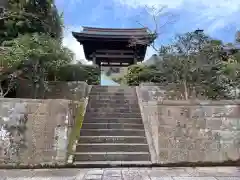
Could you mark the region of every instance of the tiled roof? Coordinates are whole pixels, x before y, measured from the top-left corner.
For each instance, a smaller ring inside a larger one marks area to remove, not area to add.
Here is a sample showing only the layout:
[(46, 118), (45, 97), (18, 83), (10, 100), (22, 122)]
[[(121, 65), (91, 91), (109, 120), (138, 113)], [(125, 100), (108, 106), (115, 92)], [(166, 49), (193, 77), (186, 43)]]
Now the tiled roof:
[(79, 33), (81, 34), (92, 35), (102, 35), (123, 36), (146, 36), (148, 35), (147, 28), (135, 28), (129, 29), (111, 28), (101, 28), (87, 27), (83, 27), (83, 31)]

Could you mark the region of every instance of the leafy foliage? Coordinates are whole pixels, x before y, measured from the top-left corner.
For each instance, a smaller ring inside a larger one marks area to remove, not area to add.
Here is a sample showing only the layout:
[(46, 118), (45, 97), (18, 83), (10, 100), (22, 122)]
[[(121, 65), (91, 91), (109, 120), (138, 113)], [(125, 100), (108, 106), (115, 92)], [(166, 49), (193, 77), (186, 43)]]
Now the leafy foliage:
[(57, 71), (57, 76), (58, 80), (63, 81), (84, 81), (88, 83), (89, 84), (94, 85), (94, 84), (96, 85), (100, 83), (100, 70), (99, 68), (95, 66), (91, 66), (79, 64), (69, 64), (60, 68), (58, 72)]
[(28, 79), (33, 83), (33, 87), (35, 87), (37, 92), (37, 88), (44, 86), (44, 81), (47, 80), (47, 75), (49, 71), (55, 72), (56, 73), (62, 66), (67, 64), (71, 62), (73, 58), (72, 52), (68, 49), (62, 46), (59, 40), (53, 39), (47, 35), (43, 34), (40, 35), (38, 34), (27, 35), (22, 35), (10, 41), (6, 41), (3, 45), (10, 47), (6, 49), (6, 51), (0, 58), (4, 64), (11, 68), (15, 69), (24, 64), (25, 69), (22, 72), (22, 76)]
[(59, 15), (56, 7), (53, 0), (9, 0), (7, 9), (0, 13), (0, 44), (6, 40), (10, 40), (17, 37), (19, 34), (34, 33), (41, 33), (48, 34), (50, 37), (58, 39), (62, 37), (62, 19), (61, 15)]
[[(231, 91), (239, 88), (239, 74), (240, 70), (239, 61), (239, 53), (232, 55), (226, 55), (222, 49), (223, 43), (219, 40), (213, 39), (200, 32), (190, 32), (185, 34), (177, 35), (173, 44), (161, 47), (159, 51), (159, 55), (161, 58), (152, 65), (148, 66), (142, 64), (129, 67), (127, 74), (123, 78), (125, 82), (130, 85), (138, 85), (143, 82), (153, 82), (167, 86), (174, 84), (176, 85), (172, 87), (179, 88), (185, 100), (191, 97), (203, 97), (211, 99), (228, 98), (233, 98)], [(234, 97), (237, 97), (236, 92)]]
[(34, 64), (38, 62), (40, 60), (43, 65), (43, 67), (47, 70), (51, 68), (56, 70), (63, 65), (64, 65), (72, 61), (73, 57), (73, 56), (72, 52), (68, 49), (62, 46), (60, 41), (51, 38), (47, 35), (43, 34), (39, 35), (40, 34), (34, 34), (30, 35), (26, 34), (28, 35), (22, 35), (10, 41), (6, 41), (3, 45), (4, 45), (12, 48), (7, 48), (6, 51), (1, 58), (3, 62), (7, 63), (8, 67), (12, 67), (13, 65), (20, 64), (25, 61), (30, 61)]
[[(53, 0), (9, 0), (6, 6), (6, 9), (0, 12), (0, 45), (1, 43), (0, 55), (1, 65), (4, 70), (0, 72), (0, 95), (3, 96), (18, 84), (16, 79), (22, 78), (30, 80), (34, 89), (34, 96), (37, 97), (38, 92), (46, 88), (47, 84), (46, 81), (53, 81), (58, 80), (69, 81), (76, 80), (85, 81), (91, 84), (99, 84), (99, 69), (94, 67), (70, 64), (73, 59), (73, 53), (62, 45), (62, 36), (63, 24), (62, 15), (59, 14)], [(12, 84), (10, 88), (6, 86)], [(3, 83), (5, 87), (1, 88)], [(9, 74), (13, 76), (9, 77)], [(14, 83), (8, 83), (13, 81)]]
[(160, 77), (158, 72), (156, 68), (153, 66), (148, 67), (148, 66), (141, 64), (137, 65), (133, 65), (129, 67), (126, 75), (121, 79), (121, 83), (126, 83), (129, 85), (134, 86), (138, 86), (140, 83), (145, 82), (156, 82), (160, 81)]

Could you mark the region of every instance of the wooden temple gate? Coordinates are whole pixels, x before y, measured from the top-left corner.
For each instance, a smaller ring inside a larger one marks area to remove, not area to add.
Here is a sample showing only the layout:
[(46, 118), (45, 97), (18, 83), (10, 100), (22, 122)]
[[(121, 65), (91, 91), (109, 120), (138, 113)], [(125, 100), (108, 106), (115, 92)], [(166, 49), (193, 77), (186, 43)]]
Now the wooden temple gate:
[(147, 32), (147, 28), (123, 29), (102, 28), (84, 27), (82, 32), (73, 32), (73, 35), (81, 45), (83, 45), (84, 52), (86, 59), (92, 62), (100, 67), (102, 66), (119, 67), (126, 67), (143, 61), (146, 53), (147, 47), (152, 43), (149, 33)]

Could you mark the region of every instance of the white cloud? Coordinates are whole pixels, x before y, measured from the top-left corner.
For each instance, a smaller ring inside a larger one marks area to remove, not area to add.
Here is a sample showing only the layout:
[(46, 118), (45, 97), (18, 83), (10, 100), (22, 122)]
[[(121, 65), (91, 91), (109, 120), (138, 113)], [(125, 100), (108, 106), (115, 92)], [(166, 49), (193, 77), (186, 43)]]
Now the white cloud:
[(73, 31), (78, 32), (82, 31), (81, 30), (81, 27), (78, 28), (74, 27), (69, 27), (71, 28), (66, 28), (64, 32), (63, 45), (67, 47), (74, 52), (75, 56), (74, 58), (74, 62), (76, 62), (80, 60), (82, 63), (87, 64), (92, 64), (91, 62), (86, 60), (84, 53), (83, 46), (73, 37), (72, 33)]
[[(238, 0), (147, 0), (149, 1), (143, 0), (114, 0), (116, 1), (126, 5), (134, 8), (146, 6), (166, 6), (170, 9), (172, 9), (185, 10), (189, 12), (193, 12), (196, 16), (189, 17), (195, 19), (196, 17), (196, 22), (200, 26), (204, 23), (208, 22), (210, 23), (209, 27), (208, 32), (213, 32), (219, 28), (224, 28), (228, 26), (229, 24), (234, 22), (237, 26), (240, 26), (240, 22), (237, 17), (239, 17), (240, 13), (240, 1)], [(197, 20), (201, 20), (200, 22)]]
[(169, 1), (163, 0), (147, 0), (149, 1), (143, 0), (116, 0), (114, 1), (118, 1), (122, 3), (133, 7), (144, 6), (146, 5), (151, 6), (156, 6), (160, 5), (167, 6), (170, 8), (174, 8), (177, 7), (183, 3), (183, 0), (167, 0)]
[(240, 1), (238, 0), (167, 0), (169, 1), (163, 0), (147, 0), (149, 1), (143, 0), (114, 0), (125, 4), (126, 4), (133, 7), (149, 5), (147, 6), (167, 6), (170, 8), (179, 8), (179, 7), (184, 5), (185, 4), (190, 4), (194, 6), (196, 6), (203, 5), (212, 9), (213, 8), (223, 8), (226, 10), (230, 10), (228, 9), (235, 10), (239, 9)]

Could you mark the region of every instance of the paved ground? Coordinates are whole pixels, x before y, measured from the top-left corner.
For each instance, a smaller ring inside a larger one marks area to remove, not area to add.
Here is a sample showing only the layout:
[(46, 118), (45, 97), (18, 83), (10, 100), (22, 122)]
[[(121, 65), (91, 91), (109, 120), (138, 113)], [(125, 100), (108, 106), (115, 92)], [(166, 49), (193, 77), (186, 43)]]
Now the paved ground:
[(240, 168), (232, 167), (217, 167), (213, 168), (137, 168), (105, 169), (60, 169), (34, 170), (0, 170), (0, 180), (240, 180)]

